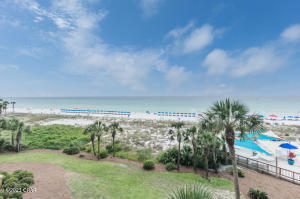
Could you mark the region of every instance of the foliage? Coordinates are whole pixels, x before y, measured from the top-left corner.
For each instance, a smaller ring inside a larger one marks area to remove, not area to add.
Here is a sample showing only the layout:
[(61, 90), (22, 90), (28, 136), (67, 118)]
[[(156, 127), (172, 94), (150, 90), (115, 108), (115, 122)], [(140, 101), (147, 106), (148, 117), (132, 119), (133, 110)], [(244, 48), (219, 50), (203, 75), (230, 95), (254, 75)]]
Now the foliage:
[[(17, 170), (11, 174), (9, 174), (5, 172), (0, 172), (6, 175), (5, 176), (2, 180), (3, 188), (4, 189), (0, 191), (0, 198), (14, 198), (21, 199), (22, 197), (23, 192), (30, 187), (30, 185), (34, 184), (33, 173), (25, 170)], [(21, 191), (19, 192), (11, 192), (5, 191), (9, 188), (14, 189), (12, 188), (16, 188)]]
[(151, 170), (155, 168), (155, 162), (152, 160), (146, 160), (145, 162), (144, 160), (143, 168), (146, 170)]
[(108, 157), (108, 153), (107, 150), (103, 149), (105, 150), (100, 150), (99, 157), (99, 159), (102, 159)]
[(63, 149), (71, 145), (72, 144), (79, 146), (83, 146), (89, 142), (89, 136), (85, 135), (82, 134), (83, 129), (79, 127), (70, 126), (62, 125), (51, 125), (49, 126), (34, 126), (32, 129), (32, 133), (27, 135), (26, 134), (26, 139), (25, 141), (29, 147), (29, 149), (43, 148), (50, 149)]
[(78, 156), (81, 158), (85, 157), (85, 155), (81, 154)]
[(80, 153), (80, 151), (79, 147), (75, 146), (70, 146), (66, 148), (62, 151), (65, 153), (69, 155), (72, 155)]
[(122, 151), (117, 152), (115, 155), (115, 157), (117, 157), (130, 160), (136, 161), (138, 160), (138, 156), (136, 152), (131, 151), (127, 152), (122, 150)]
[(177, 168), (175, 164), (172, 162), (170, 162), (166, 164), (165, 167), (166, 170), (169, 171), (175, 170)]
[(187, 185), (183, 187), (178, 188), (167, 198), (172, 199), (212, 199), (214, 198), (212, 194), (212, 192), (202, 185), (198, 184), (194, 184), (196, 185)]
[(0, 152), (10, 152), (14, 151), (14, 147), (8, 142), (3, 138), (1, 138), (0, 141)]
[[(240, 169), (238, 169), (238, 176), (241, 177), (245, 177), (244, 172)], [(233, 175), (233, 170), (234, 169), (230, 168), (230, 174)]]
[(138, 150), (137, 149), (138, 161), (142, 162), (144, 161), (152, 158), (152, 152), (151, 148), (147, 148)]
[(251, 199), (267, 199), (269, 198), (266, 192), (261, 191), (257, 189), (251, 188), (250, 187), (248, 194), (249, 195)]
[[(118, 152), (122, 150), (123, 148), (123, 147), (119, 140), (116, 140), (114, 146), (115, 150), (114, 148), (115, 152)], [(106, 145), (106, 149), (108, 152), (109, 153), (113, 153), (113, 147), (111, 142), (110, 144)]]
[(145, 199), (166, 198), (169, 193), (169, 188), (171, 187), (182, 186), (193, 182), (202, 183), (215, 189), (232, 190), (233, 186), (232, 182), (226, 179), (211, 177), (209, 182), (197, 174), (189, 173), (165, 172), (146, 172), (137, 168), (135, 165), (127, 163), (121, 164), (113, 162), (103, 161), (90, 161), (72, 156), (68, 156), (63, 154), (46, 152), (36, 152), (34, 153), (4, 154), (0, 156), (0, 163), (7, 162), (37, 162), (48, 163), (62, 167), (67, 171), (70, 171), (79, 174), (67, 177), (67, 182), (72, 194), (76, 196), (75, 198), (121, 198), (132, 199), (141, 198)]
[(177, 157), (178, 149), (175, 147), (171, 147), (173, 148), (168, 149), (160, 154), (159, 155), (157, 158), (157, 161), (164, 164), (171, 162), (175, 164), (177, 161)]

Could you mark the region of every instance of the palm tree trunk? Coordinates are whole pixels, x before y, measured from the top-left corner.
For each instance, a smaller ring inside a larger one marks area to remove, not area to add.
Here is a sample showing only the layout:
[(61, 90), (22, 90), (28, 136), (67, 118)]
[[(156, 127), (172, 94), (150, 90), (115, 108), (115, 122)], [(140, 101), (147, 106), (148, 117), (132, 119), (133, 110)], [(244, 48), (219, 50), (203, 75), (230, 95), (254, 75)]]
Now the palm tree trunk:
[(193, 147), (193, 168), (195, 173), (197, 173), (197, 152), (195, 140), (193, 139), (192, 143)]
[(113, 153), (113, 157), (115, 157), (115, 151), (114, 144), (115, 140), (114, 142), (115, 138), (114, 136), (112, 137), (113, 141), (112, 145)]
[(228, 165), (228, 159), (226, 147), (226, 143), (225, 145), (224, 143), (222, 149), (223, 147), (222, 151), (223, 149), (223, 153), (225, 161), (225, 165)]
[(11, 136), (11, 145), (14, 146), (14, 133), (12, 133)]
[(231, 127), (227, 127), (225, 130), (225, 135), (226, 141), (228, 145), (230, 154), (231, 155), (233, 170), (234, 179), (235, 197), (236, 199), (240, 199), (240, 191), (239, 187), (238, 178), (237, 166), (235, 156), (235, 151), (234, 147), (235, 135), (234, 131)]
[(215, 173), (218, 173), (217, 163), (215, 149), (215, 145), (212, 145), (212, 154), (213, 158), (214, 166)]
[(21, 132), (19, 132), (17, 133), (16, 142), (17, 142), (16, 145), (16, 152), (19, 152), (20, 150), (21, 136), (22, 136)]
[(210, 149), (206, 148), (204, 154), (205, 152), (205, 178), (208, 179), (208, 150)]
[(100, 136), (98, 136), (97, 143), (98, 141), (97, 145), (98, 143), (98, 157), (97, 157), (99, 161), (100, 157)]
[(180, 168), (180, 161), (181, 155), (180, 157), (181, 153), (180, 155), (181, 151), (180, 153), (181, 142), (178, 142), (178, 151), (177, 164), (177, 169), (179, 172)]
[(95, 148), (94, 143), (94, 139), (91, 139), (93, 151), (94, 156), (96, 156)]

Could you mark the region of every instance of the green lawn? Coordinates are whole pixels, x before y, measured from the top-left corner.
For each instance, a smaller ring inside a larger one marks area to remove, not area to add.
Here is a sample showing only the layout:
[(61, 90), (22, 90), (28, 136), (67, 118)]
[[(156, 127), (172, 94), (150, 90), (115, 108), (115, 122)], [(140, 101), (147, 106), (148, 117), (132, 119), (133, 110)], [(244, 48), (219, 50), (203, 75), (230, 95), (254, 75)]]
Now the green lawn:
[(0, 162), (43, 162), (58, 165), (71, 172), (67, 176), (68, 184), (74, 198), (100, 198), (137, 199), (135, 198), (152, 199), (165, 198), (174, 187), (189, 183), (200, 182), (217, 189), (228, 189), (232, 190), (233, 186), (231, 182), (225, 179), (219, 178), (211, 178), (210, 182), (209, 182), (195, 174), (189, 173), (156, 172), (150, 172), (144, 171), (131, 164), (122, 164), (100, 161), (100, 162), (81, 159), (75, 157), (62, 154), (41, 152), (34, 152), (30, 153), (24, 153), (4, 155), (0, 155)]

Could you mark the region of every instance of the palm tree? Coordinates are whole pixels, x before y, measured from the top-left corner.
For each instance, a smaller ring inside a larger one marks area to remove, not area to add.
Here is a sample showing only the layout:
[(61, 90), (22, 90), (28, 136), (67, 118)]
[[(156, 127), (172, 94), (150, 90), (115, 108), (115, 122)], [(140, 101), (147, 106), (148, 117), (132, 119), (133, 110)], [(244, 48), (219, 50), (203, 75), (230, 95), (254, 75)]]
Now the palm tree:
[(249, 111), (247, 107), (243, 104), (238, 101), (231, 101), (229, 98), (224, 101), (219, 101), (215, 103), (211, 108), (210, 106), (210, 111), (216, 119), (219, 119), (222, 124), (225, 131), (225, 137), (229, 150), (232, 161), (234, 178), (235, 191), (235, 195), (236, 199), (240, 199), (240, 192), (238, 180), (237, 167), (235, 156), (234, 141), (235, 143), (235, 130), (240, 131), (242, 136), (243, 134), (250, 130), (261, 129), (263, 122), (260, 118), (256, 117), (248, 117), (247, 115)]
[(192, 144), (193, 152), (193, 168), (195, 173), (197, 173), (197, 144), (196, 139), (198, 131), (196, 127), (195, 126), (191, 126), (193, 127), (188, 128), (184, 134), (185, 140), (189, 140), (190, 139)]
[(15, 112), (15, 106), (16, 102), (12, 101), (11, 104), (12, 104), (13, 112)]
[(83, 134), (88, 134), (90, 135), (90, 139), (92, 143), (92, 147), (94, 156), (96, 156), (94, 141), (95, 141), (95, 132), (94, 127), (93, 125), (89, 125), (88, 127), (84, 129)]
[(123, 132), (123, 130), (120, 126), (118, 122), (112, 122), (114, 123), (110, 124), (108, 128), (110, 129), (112, 137), (112, 143), (113, 157), (115, 157), (115, 146), (114, 148), (115, 141), (115, 137), (117, 132), (120, 131), (118, 132)]
[(198, 144), (202, 150), (202, 152), (205, 158), (205, 178), (208, 179), (208, 158), (210, 154), (210, 150), (213, 144), (213, 135), (210, 133), (205, 125), (206, 124), (200, 124), (200, 128), (201, 128), (200, 132), (197, 138)]
[(176, 137), (178, 144), (178, 150), (177, 165), (177, 169), (180, 170), (180, 160), (181, 150), (180, 152), (181, 148), (181, 143), (183, 135), (181, 131), (181, 129), (184, 125), (184, 123), (182, 122), (173, 122), (171, 125), (172, 129), (169, 130), (170, 139), (172, 140), (176, 139), (173, 137)]
[(3, 104), (3, 109), (6, 115), (7, 108), (7, 105), (10, 103), (7, 101), (5, 101), (1, 104)]
[(203, 119), (201, 123), (202, 127), (203, 128), (208, 131), (212, 134), (212, 145), (211, 150), (212, 148), (212, 154), (214, 165), (215, 173), (218, 173), (218, 169), (216, 155), (216, 149), (218, 144), (220, 144), (220, 140), (217, 136), (222, 132), (223, 126), (222, 122), (218, 119), (215, 118), (213, 113), (209, 112), (205, 112), (204, 115)]
[(2, 113), (3, 105), (4, 104), (0, 103), (0, 116)]
[(100, 139), (103, 133), (107, 128), (105, 124), (100, 121), (97, 121), (93, 124), (92, 125), (95, 132), (95, 134), (97, 138), (98, 153), (97, 155), (98, 161), (100, 158)]

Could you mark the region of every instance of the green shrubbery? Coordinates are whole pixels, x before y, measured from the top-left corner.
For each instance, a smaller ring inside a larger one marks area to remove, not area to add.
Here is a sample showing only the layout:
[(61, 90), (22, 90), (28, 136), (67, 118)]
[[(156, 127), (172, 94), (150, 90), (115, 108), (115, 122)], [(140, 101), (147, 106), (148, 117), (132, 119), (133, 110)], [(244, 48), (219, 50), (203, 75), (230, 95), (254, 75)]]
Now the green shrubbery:
[[(238, 177), (245, 177), (244, 172), (240, 169), (238, 169)], [(233, 175), (233, 168), (230, 168), (230, 174)]]
[(144, 160), (143, 168), (146, 170), (151, 170), (155, 168), (155, 164), (153, 160), (146, 160), (145, 162)]
[(266, 192), (261, 191), (257, 189), (251, 188), (250, 187), (248, 194), (249, 195), (251, 199), (267, 199), (269, 198)]
[(182, 187), (175, 190), (168, 198), (171, 199), (212, 199), (214, 198), (212, 192), (202, 185), (187, 185), (184, 187)]
[(15, 150), (14, 147), (8, 142), (4, 140), (6, 139), (1, 138), (0, 141), (0, 152), (10, 152)]
[(165, 169), (168, 171), (171, 171), (177, 169), (177, 166), (172, 162), (170, 162), (165, 165)]
[(107, 150), (103, 149), (105, 150), (100, 150), (99, 159), (102, 159), (108, 157), (108, 153)]
[[(118, 152), (122, 150), (123, 148), (122, 143), (121, 145), (120, 141), (116, 140), (118, 141), (115, 141), (114, 148), (115, 152)], [(107, 146), (106, 144), (106, 149), (108, 152), (109, 153), (113, 153), (113, 149), (112, 144), (108, 144)]]
[(43, 148), (50, 149), (63, 149), (68, 147), (71, 145), (75, 145), (79, 147), (84, 147), (88, 142), (89, 144), (90, 140), (88, 135), (84, 135), (82, 134), (83, 130), (82, 128), (78, 127), (62, 125), (52, 125), (48, 126), (34, 126), (32, 129), (32, 133), (28, 134), (26, 134), (26, 138), (25, 142), (28, 146), (29, 149)]
[(70, 146), (66, 148), (62, 151), (65, 153), (69, 155), (72, 155), (80, 153), (80, 151), (79, 147), (75, 146)]
[[(9, 174), (6, 172), (0, 172), (4, 176), (2, 180), (2, 184), (3, 190), (0, 191), (0, 198), (14, 198), (21, 199), (22, 197), (23, 192), (25, 192), (30, 186), (30, 185), (34, 184), (33, 173), (28, 171), (22, 170), (16, 170), (13, 174)], [(9, 192), (8, 188), (9, 189), (14, 189), (15, 187), (18, 192)]]
[(142, 162), (146, 160), (148, 160), (152, 158), (152, 152), (151, 148), (147, 148), (138, 150), (137, 149), (138, 161)]

